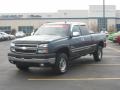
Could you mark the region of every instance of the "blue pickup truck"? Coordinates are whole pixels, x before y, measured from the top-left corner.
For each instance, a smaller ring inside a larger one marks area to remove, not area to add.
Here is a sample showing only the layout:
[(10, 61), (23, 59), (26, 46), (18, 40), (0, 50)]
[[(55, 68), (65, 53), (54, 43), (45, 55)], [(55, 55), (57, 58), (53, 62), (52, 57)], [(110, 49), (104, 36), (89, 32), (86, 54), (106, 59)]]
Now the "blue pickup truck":
[(103, 49), (106, 45), (106, 35), (104, 34), (96, 33), (98, 34), (93, 33), (89, 33), (89, 29), (86, 26), (86, 24), (78, 22), (58, 22), (54, 23), (48, 23), (41, 26), (34, 34), (34, 35), (14, 40), (11, 42), (10, 51), (8, 54), (8, 58), (10, 63), (15, 64), (18, 69), (23, 70), (28, 70), (30, 66), (31, 67), (45, 67), (50, 66), (56, 72), (62, 74), (66, 72), (68, 70), (69, 64), (71, 61), (82, 56), (84, 56), (88, 54), (92, 54), (95, 61), (101, 61), (103, 53)]

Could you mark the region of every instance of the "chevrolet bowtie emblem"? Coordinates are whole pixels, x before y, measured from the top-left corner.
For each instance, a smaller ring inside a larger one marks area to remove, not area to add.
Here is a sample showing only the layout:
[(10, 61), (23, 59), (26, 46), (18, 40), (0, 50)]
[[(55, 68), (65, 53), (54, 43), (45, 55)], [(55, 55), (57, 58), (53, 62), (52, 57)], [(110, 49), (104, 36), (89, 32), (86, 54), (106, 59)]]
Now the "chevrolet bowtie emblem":
[(28, 48), (24, 47), (21, 47), (21, 49), (26, 50)]

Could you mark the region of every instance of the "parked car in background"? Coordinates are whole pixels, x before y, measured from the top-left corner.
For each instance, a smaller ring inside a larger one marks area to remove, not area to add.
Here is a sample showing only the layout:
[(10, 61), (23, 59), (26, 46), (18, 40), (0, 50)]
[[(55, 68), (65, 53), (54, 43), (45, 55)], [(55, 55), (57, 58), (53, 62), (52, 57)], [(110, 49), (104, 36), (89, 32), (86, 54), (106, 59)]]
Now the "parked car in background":
[(1, 37), (2, 35), (2, 40), (10, 40), (15, 39), (15, 36), (10, 34), (8, 34), (4, 32), (0, 32)]
[(104, 33), (108, 38), (109, 33), (106, 31), (102, 31), (99, 33)]
[(113, 41), (113, 37), (114, 33), (112, 33), (108, 35), (108, 40)]
[(114, 42), (115, 44), (117, 41), (117, 37), (120, 36), (120, 31), (118, 32), (109, 34), (108, 37), (109, 40)]
[(119, 35), (116, 39), (116, 42), (120, 44), (120, 37)]
[(120, 36), (120, 31), (118, 32), (113, 34), (113, 42), (116, 43), (117, 41), (117, 37)]
[(8, 34), (4, 32), (0, 32), (0, 33), (3, 37), (3, 40), (9, 40), (9, 35)]
[(4, 38), (2, 34), (0, 32), (0, 41), (4, 40)]
[(11, 40), (15, 39), (15, 36), (10, 34), (9, 35), (9, 39)]
[(20, 31), (16, 33), (15, 36), (17, 38), (21, 38), (26, 36), (24, 32), (22, 31)]

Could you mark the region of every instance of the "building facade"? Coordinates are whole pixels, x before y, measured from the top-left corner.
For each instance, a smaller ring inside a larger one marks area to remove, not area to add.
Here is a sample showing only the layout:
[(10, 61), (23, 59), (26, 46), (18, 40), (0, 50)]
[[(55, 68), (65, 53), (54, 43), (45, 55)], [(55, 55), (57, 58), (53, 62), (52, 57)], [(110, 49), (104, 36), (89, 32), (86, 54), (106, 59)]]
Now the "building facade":
[[(103, 6), (101, 5), (90, 5), (89, 8), (89, 10), (58, 10), (58, 12), (54, 13), (22, 13), (23, 14), (15, 13), (10, 13), (0, 14), (0, 31), (2, 31), (10, 33), (13, 29), (17, 31), (22, 31), (28, 34), (30, 34), (33, 30), (34, 29), (39, 28), (42, 24), (50, 22), (68, 21), (82, 22), (87, 24), (90, 29), (96, 32), (100, 32), (100, 31), (105, 29), (110, 32), (113, 31), (120, 31), (120, 10), (116, 10), (116, 7), (113, 5), (106, 5), (105, 8), (105, 18), (103, 18)], [(104, 23), (105, 21), (105, 25)]]

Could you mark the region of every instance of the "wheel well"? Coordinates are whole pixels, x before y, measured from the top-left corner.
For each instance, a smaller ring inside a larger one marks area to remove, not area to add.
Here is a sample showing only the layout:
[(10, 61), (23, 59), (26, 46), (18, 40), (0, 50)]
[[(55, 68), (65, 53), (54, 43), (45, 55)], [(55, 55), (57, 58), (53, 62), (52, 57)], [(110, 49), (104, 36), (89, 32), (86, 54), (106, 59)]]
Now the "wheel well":
[(98, 45), (104, 47), (104, 42), (102, 41), (100, 41)]
[(69, 53), (69, 49), (66, 47), (62, 48), (61, 48), (56, 51), (56, 53), (63, 53), (67, 54), (68, 58), (70, 54)]

